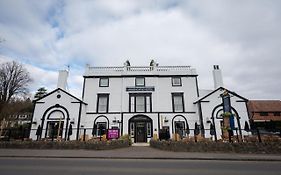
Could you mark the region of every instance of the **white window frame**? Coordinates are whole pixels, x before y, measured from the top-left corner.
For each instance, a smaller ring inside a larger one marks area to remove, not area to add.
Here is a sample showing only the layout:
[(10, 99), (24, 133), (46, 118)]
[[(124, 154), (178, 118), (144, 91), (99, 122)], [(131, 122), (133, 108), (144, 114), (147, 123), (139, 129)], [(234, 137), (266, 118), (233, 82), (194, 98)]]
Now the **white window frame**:
[[(129, 112), (133, 112), (131, 113), (138, 112), (144, 113), (148, 112), (148, 113), (152, 112), (152, 101), (151, 97), (152, 98), (151, 94), (143, 93), (145, 94), (139, 93), (131, 93), (133, 94), (129, 94)], [(142, 104), (138, 104), (138, 98), (142, 98), (144, 99), (144, 103), (141, 105)], [(143, 108), (141, 111), (139, 107), (142, 106), (143, 104)]]
[(96, 135), (97, 137), (101, 137), (103, 135), (100, 135), (99, 130), (99, 125), (104, 125), (105, 127), (105, 133), (106, 135), (107, 126), (107, 122), (97, 122), (96, 125)]
[[(109, 94), (98, 94), (97, 105), (97, 113), (106, 113), (108, 112), (109, 98)], [(101, 104), (101, 99), (104, 98), (106, 99), (106, 104)], [(101, 110), (103, 106), (104, 107), (106, 108), (103, 110)]]
[(109, 78), (100, 78), (99, 83), (99, 87), (109, 87)]
[(147, 122), (147, 137), (151, 137), (152, 136), (151, 133), (152, 129), (152, 125), (151, 122)]
[[(172, 93), (172, 98), (173, 112), (183, 112), (185, 111), (184, 102), (184, 94), (182, 93)], [(180, 103), (177, 104), (176, 101), (177, 103), (176, 98), (179, 97), (180, 97), (181, 101), (180, 99)]]
[(135, 126), (134, 127), (135, 123), (133, 122), (131, 122), (130, 125), (130, 133), (131, 137), (134, 137), (134, 132), (135, 128), (134, 130)]
[[(172, 77), (172, 86), (182, 86), (182, 84), (181, 77)], [(179, 82), (176, 82), (176, 80), (179, 80)]]
[[(145, 107), (146, 109), (145, 102), (146, 104), (145, 100), (146, 102), (146, 96), (137, 96), (135, 97), (136, 99), (136, 106), (135, 104), (136, 108), (135, 111), (138, 112), (145, 112)], [(141, 100), (142, 103), (138, 103), (141, 102), (137, 100), (140, 99), (138, 100), (142, 99), (142, 102)]]
[[(138, 87), (144, 87), (145, 85), (145, 77), (136, 77), (135, 80), (135, 86)], [(139, 82), (140, 81), (142, 82)]]

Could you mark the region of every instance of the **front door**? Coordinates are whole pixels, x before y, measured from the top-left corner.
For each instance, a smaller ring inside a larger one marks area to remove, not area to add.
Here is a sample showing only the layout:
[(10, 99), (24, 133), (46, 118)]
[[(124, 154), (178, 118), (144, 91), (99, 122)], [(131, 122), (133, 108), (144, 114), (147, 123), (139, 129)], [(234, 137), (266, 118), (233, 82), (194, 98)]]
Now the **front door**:
[(136, 122), (136, 142), (147, 142), (146, 139), (146, 133), (145, 126), (145, 122)]

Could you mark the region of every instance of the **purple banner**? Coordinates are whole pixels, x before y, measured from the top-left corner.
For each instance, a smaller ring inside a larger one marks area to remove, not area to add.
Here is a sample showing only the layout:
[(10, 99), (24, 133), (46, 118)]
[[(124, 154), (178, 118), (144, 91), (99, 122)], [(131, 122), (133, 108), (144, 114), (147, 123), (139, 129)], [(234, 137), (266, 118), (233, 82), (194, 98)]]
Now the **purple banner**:
[(107, 139), (118, 139), (119, 137), (119, 129), (108, 129), (107, 135)]

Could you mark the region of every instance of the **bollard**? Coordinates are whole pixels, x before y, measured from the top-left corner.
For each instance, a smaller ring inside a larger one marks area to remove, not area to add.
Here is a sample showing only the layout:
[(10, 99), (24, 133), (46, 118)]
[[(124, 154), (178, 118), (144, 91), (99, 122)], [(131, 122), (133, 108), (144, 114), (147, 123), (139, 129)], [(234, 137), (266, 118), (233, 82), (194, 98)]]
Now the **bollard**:
[(262, 142), (261, 139), (260, 133), (258, 128), (256, 128), (259, 142), (261, 143)]
[(84, 129), (83, 141), (85, 141), (86, 133), (86, 129)]
[(52, 129), (52, 143), (54, 140), (54, 129)]

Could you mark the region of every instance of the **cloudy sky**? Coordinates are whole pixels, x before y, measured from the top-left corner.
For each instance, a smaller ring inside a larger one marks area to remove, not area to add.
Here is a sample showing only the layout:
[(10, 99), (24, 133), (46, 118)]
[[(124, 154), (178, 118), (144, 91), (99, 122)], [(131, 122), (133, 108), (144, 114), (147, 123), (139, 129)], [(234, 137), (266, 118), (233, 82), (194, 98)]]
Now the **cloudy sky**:
[(56, 87), (58, 69), (66, 69), (70, 64), (69, 90), (79, 97), (81, 92), (85, 63), (94, 66), (122, 66), (124, 61), (129, 59), (132, 65), (148, 65), (151, 59), (155, 59), (160, 65), (190, 65), (196, 69), (199, 76), (199, 85), (201, 89), (213, 89), (212, 65), (219, 64), (223, 72), (225, 86), (243, 96), (250, 99), (281, 99), (281, 1), (275, 0), (214, 0), (210, 1), (192, 0), (101, 0), (82, 0), (46, 0), (42, 1), (34, 0), (0, 0), (0, 62), (15, 60), (25, 64), (34, 81), (30, 88), (32, 92), (44, 85), (50, 91)]

